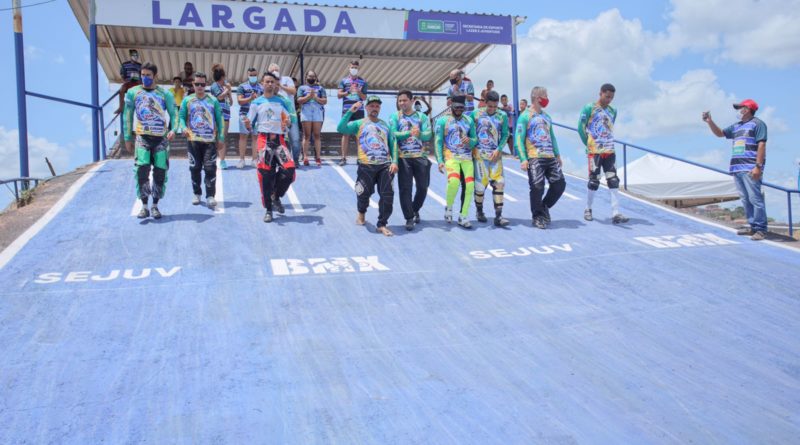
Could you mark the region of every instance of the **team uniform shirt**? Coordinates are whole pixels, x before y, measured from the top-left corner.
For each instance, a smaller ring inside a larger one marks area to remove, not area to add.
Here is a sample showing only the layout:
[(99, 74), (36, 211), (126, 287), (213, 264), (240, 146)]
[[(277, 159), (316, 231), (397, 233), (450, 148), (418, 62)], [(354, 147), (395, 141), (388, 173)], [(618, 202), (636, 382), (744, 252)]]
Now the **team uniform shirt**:
[(354, 78), (348, 76), (339, 81), (339, 89), (349, 93), (342, 98), (342, 109), (346, 111), (350, 109), (354, 103), (361, 101), (361, 99), (358, 93), (351, 93), (350, 91), (353, 84), (357, 85), (357, 90), (364, 94), (368, 94), (368, 85), (366, 80), (360, 77)]
[[(473, 160), (472, 149), (477, 143), (476, 129), (473, 120), (468, 116), (464, 114), (460, 119), (456, 119), (454, 116), (450, 115), (443, 116), (438, 119), (435, 129), (435, 137), (436, 155), (438, 163), (442, 163), (446, 160), (455, 159), (459, 161)], [(464, 136), (470, 137), (470, 142), (466, 145), (462, 140)]]
[(170, 93), (173, 94), (174, 99), (177, 106), (180, 106), (184, 98), (184, 88), (182, 87), (177, 88), (177, 89), (174, 87), (169, 89)]
[(283, 134), (282, 125), (288, 126), (290, 119), (290, 110), (287, 105), (285, 99), (279, 96), (266, 97), (261, 96), (251, 103), (247, 116), (251, 123), (252, 127), (256, 129), (258, 133), (279, 134)]
[(595, 103), (590, 103), (583, 108), (580, 115), (578, 126), (579, 133), (583, 142), (586, 147), (587, 154), (608, 154), (615, 152), (614, 146), (613, 127), (617, 114), (616, 108), (609, 106), (604, 108)]
[[(308, 96), (313, 89), (317, 94), (316, 98), (326, 98), (326, 91), (321, 85), (316, 84), (314, 85), (301, 85), (298, 90), (297, 95), (298, 98), (302, 98)], [(317, 110), (321, 112), (324, 110), (324, 106), (317, 101), (317, 99), (310, 99), (310, 100), (301, 105), (302, 109), (310, 108)]]
[(553, 129), (551, 117), (545, 112), (535, 113), (532, 109), (528, 109), (520, 116), (516, 130), (515, 141), (515, 149), (519, 157), (521, 162), (534, 158), (553, 158), (560, 155)]
[(220, 142), (224, 141), (223, 124), (223, 118), (220, 103), (214, 96), (206, 95), (202, 100), (193, 94), (185, 98), (181, 105), (179, 114), (180, 128), (186, 131), (187, 137), (190, 141), (210, 143), (216, 140)]
[(477, 145), (474, 150), (473, 154), (475, 158), (488, 159), (501, 147), (506, 144), (509, 135), (508, 124), (508, 117), (506, 113), (498, 108), (494, 115), (488, 114), (484, 107), (474, 111), (471, 115), (475, 125), (477, 138)]
[[(472, 95), (474, 99), (474, 88), (471, 80), (467, 78), (463, 78), (460, 85), (450, 85), (448, 92), (450, 96), (462, 95), (463, 96)], [(465, 113), (469, 113), (475, 110), (475, 104), (474, 100), (467, 99), (465, 102)]]
[[(241, 84), (237, 87), (237, 96), (244, 98), (249, 98), (254, 95), (257, 96), (261, 96), (263, 93), (263, 87), (258, 83), (254, 84), (250, 84), (249, 81)], [(252, 102), (251, 102), (244, 105), (240, 105), (239, 112), (240, 116), (246, 116), (248, 113)]]
[(351, 122), (349, 121), (353, 113), (348, 108), (338, 125), (337, 129), (338, 133), (355, 135), (358, 143), (358, 163), (368, 165), (382, 165), (392, 163), (397, 163), (398, 156), (397, 151), (397, 145), (395, 141), (394, 134), (391, 130), (389, 125), (381, 119), (374, 123), (368, 118), (361, 119)]
[(767, 141), (767, 126), (759, 119), (755, 117), (746, 122), (739, 122), (724, 129), (723, 133), (727, 139), (733, 139), (731, 160), (729, 169), (730, 173), (748, 172), (754, 168), (757, 161), (758, 143)]
[[(432, 138), (432, 134), (428, 117), (423, 112), (414, 112), (410, 115), (406, 115), (401, 111), (397, 111), (390, 116), (389, 125), (393, 133), (398, 145), (398, 154), (400, 158), (419, 158), (423, 157), (427, 158), (428, 152), (424, 143)], [(418, 128), (420, 133), (418, 137), (411, 136), (411, 129)]]
[(141, 63), (130, 60), (123, 63), (120, 68), (120, 75), (125, 82), (134, 81), (140, 80), (141, 76)]
[(229, 121), (231, 116), (230, 111), (230, 95), (223, 100), (219, 100), (218, 96), (222, 94), (224, 89), (222, 85), (221, 87), (217, 82), (213, 82), (209, 88), (210, 92), (218, 101), (222, 111), (222, 116), (225, 121)]
[(175, 130), (178, 126), (174, 99), (171, 93), (159, 86), (151, 90), (145, 89), (140, 85), (126, 91), (125, 100), (125, 115), (123, 121), (123, 133), (126, 141), (130, 141), (133, 134), (163, 137), (170, 131)]

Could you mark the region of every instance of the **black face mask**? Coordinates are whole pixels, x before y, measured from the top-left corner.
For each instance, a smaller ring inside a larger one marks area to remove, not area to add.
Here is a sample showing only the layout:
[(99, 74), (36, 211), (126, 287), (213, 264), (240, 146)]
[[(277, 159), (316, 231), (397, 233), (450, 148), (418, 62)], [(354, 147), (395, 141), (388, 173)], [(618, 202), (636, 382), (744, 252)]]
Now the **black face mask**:
[(457, 79), (451, 79), (449, 80), (451, 85), (455, 85), (457, 83)]
[(316, 83), (317, 79), (315, 79), (309, 78), (308, 80), (307, 78), (307, 83), (312, 85)]

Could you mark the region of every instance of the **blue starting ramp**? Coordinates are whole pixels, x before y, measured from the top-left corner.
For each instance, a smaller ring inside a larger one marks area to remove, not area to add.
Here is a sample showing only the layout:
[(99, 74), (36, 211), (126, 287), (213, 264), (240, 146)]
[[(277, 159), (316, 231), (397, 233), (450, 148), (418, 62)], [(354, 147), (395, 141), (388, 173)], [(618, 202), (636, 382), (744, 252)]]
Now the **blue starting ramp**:
[(527, 183), (514, 161), (507, 162), (505, 216), (513, 222), (507, 229), (479, 223), (471, 232), (443, 221), (444, 176), (433, 170), (431, 192), (414, 232), (405, 231), (398, 200), (390, 224), (397, 236), (388, 238), (373, 233), (377, 210), (369, 208), (367, 227), (355, 226), (354, 165), (302, 169), (285, 203), (286, 214), (265, 225), (255, 169), (221, 171), (220, 209), (193, 206), (187, 162), (172, 160), (162, 220), (135, 219), (134, 178), (130, 161), (104, 162), (75, 184), (48, 216), (0, 255), (0, 443), (453, 443), (796, 443), (800, 434), (800, 253), (773, 244), (752, 242), (725, 229), (624, 196), (621, 204), (631, 223), (612, 225), (607, 191), (601, 189), (595, 203), (595, 222), (582, 221), (586, 182), (568, 177), (567, 193), (552, 211), (553, 223), (547, 231), (531, 227)]

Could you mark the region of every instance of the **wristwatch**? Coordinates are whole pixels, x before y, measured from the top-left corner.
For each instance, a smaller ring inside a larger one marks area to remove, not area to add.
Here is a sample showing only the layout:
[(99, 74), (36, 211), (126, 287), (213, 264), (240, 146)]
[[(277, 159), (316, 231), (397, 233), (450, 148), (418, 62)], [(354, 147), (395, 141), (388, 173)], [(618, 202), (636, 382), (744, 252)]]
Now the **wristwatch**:
[(764, 164), (762, 163), (757, 163), (754, 165), (760, 169), (763, 169), (764, 168)]

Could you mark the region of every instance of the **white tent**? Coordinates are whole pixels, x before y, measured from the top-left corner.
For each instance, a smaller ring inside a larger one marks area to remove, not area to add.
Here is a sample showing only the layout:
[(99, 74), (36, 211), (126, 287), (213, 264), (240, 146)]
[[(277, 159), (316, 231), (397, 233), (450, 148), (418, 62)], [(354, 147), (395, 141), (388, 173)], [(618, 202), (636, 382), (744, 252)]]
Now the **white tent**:
[(653, 200), (664, 201), (676, 207), (688, 207), (734, 200), (739, 198), (738, 192), (731, 176), (660, 156), (648, 153), (644, 156), (628, 164), (626, 172), (619, 166), (620, 188), (627, 172), (628, 176), (627, 183), (628, 191)]

